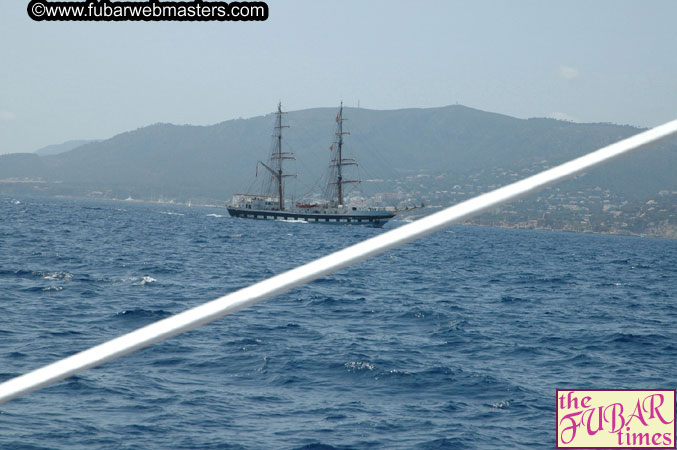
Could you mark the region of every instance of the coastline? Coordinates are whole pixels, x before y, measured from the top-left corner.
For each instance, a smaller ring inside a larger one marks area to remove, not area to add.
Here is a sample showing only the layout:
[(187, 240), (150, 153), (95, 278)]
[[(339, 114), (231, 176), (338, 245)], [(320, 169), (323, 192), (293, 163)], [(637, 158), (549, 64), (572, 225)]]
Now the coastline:
[[(640, 233), (612, 226), (604, 230), (595, 229), (589, 226), (573, 222), (560, 222), (557, 226), (540, 224), (538, 220), (512, 221), (492, 219), (490, 213), (486, 213), (458, 225), (465, 225), (498, 228), (535, 230), (574, 233), (610, 235), (631, 236), (647, 238), (677, 239), (677, 226), (669, 223), (661, 223), (650, 226)], [(153, 200), (134, 198), (121, 199), (117, 198), (106, 198), (64, 195), (42, 195), (38, 192), (34, 193), (19, 193), (15, 196), (10, 193), (0, 192), (0, 197), (10, 198), (19, 197), (36, 197), (44, 199), (65, 199), (76, 200), (157, 205), (184, 207), (195, 207), (221, 209), (227, 214), (226, 201), (219, 205), (216, 199), (206, 200), (208, 199), (192, 200), (187, 202), (172, 200)], [(413, 221), (428, 214), (410, 214), (401, 216), (400, 220)], [(438, 209), (442, 207), (427, 208), (425, 209)]]

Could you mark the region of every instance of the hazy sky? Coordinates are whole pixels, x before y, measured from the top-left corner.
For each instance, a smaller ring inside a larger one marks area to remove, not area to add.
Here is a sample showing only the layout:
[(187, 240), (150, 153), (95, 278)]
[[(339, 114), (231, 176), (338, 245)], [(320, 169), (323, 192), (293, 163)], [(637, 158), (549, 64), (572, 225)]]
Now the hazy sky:
[(266, 22), (33, 22), (26, 13), (27, 0), (0, 0), (0, 153), (31, 152), (43, 146), (73, 139), (100, 139), (158, 122), (205, 125), (240, 117), (251, 117), (273, 112), (279, 99), (287, 110), (334, 106), (342, 99), (348, 106), (382, 109), (443, 106), (456, 103), (522, 118), (546, 116), (585, 122), (609, 122), (650, 127), (677, 117), (677, 1), (568, 0), (564, 1), (466, 1), (269, 0), (270, 16)]

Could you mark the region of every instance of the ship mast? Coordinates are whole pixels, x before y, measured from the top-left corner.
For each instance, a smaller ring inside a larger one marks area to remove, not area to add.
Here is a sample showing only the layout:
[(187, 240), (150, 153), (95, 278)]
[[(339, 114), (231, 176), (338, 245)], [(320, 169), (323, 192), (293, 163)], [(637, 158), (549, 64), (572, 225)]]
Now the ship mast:
[(278, 161), (277, 167), (278, 177), (277, 175), (278, 182), (279, 204), (279, 209), (284, 210), (283, 181), (283, 166), (282, 162), (284, 158), (282, 150), (282, 120), (281, 101), (278, 104), (276, 131), (277, 129), (277, 154), (273, 156)]
[(338, 147), (337, 170), (337, 183), (338, 191), (337, 202), (339, 206), (343, 204), (343, 191), (342, 187), (343, 183), (342, 170), (342, 156), (343, 134), (344, 134), (342, 125), (343, 121), (342, 112), (342, 103), (341, 101), (340, 109), (337, 117), (338, 129), (337, 133), (338, 141)]
[(343, 135), (351, 134), (348, 132), (343, 132), (343, 121), (348, 119), (344, 119), (342, 113), (343, 110), (342, 101), (336, 118), (337, 126), (337, 132), (335, 133), (337, 137), (337, 157), (332, 160), (332, 166), (336, 168), (336, 180), (329, 184), (337, 184), (337, 206), (341, 206), (344, 204), (343, 191), (343, 185), (347, 183), (352, 183), (359, 182), (359, 180), (343, 180), (343, 166), (350, 165), (357, 165), (357, 162), (353, 159), (345, 159), (342, 157)]
[(282, 116), (281, 103), (280, 101), (276, 115), (275, 133), (273, 136), (273, 149), (270, 158), (269, 166), (259, 160), (259, 163), (270, 172), (272, 176), (277, 182), (278, 206), (279, 210), (284, 210), (284, 189), (283, 178), (288, 177), (295, 177), (297, 174), (285, 174), (283, 170), (283, 160), (295, 159), (292, 152), (282, 152), (282, 129), (290, 127), (287, 125), (282, 125)]

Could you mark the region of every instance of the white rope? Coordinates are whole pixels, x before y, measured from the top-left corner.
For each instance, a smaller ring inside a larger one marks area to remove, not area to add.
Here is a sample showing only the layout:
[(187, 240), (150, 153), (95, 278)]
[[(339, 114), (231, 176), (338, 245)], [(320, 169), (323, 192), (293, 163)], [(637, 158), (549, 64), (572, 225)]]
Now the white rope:
[(0, 404), (46, 386), (73, 375), (200, 326), (341, 269), (432, 233), (442, 228), (521, 197), (648, 145), (677, 134), (677, 119), (665, 124), (517, 182), (463, 202), (411, 223), (382, 234), (217, 299), (157, 322), (0, 384)]

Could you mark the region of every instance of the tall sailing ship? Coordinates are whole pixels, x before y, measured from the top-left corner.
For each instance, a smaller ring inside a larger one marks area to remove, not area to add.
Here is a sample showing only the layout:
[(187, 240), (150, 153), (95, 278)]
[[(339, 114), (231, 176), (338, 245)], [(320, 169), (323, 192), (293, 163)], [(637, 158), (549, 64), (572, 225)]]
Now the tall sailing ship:
[(343, 138), (348, 132), (343, 131), (343, 107), (341, 103), (336, 119), (337, 124), (334, 143), (331, 147), (333, 157), (330, 162), (331, 175), (327, 188), (327, 200), (322, 202), (299, 203), (287, 208), (284, 195), (285, 179), (297, 175), (285, 172), (284, 161), (296, 159), (292, 152), (282, 151), (282, 129), (288, 127), (281, 122), (283, 114), (280, 103), (277, 110), (272, 152), (267, 164), (259, 161), (256, 167), (262, 166), (269, 175), (266, 193), (257, 194), (243, 193), (234, 195), (232, 204), (227, 207), (229, 214), (233, 217), (274, 220), (297, 221), (336, 224), (363, 224), (380, 228), (395, 215), (397, 211), (384, 208), (359, 208), (355, 206), (349, 207), (345, 205), (345, 185), (358, 182), (360, 180), (345, 178), (346, 167), (357, 165), (355, 159), (343, 157)]

